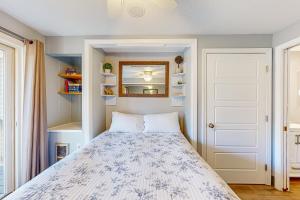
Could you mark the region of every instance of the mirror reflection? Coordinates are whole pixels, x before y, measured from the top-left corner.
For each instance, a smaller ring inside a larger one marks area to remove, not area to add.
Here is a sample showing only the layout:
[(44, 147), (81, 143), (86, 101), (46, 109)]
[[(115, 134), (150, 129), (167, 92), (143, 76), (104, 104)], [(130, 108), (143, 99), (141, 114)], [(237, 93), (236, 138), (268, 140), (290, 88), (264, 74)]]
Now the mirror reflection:
[(119, 96), (124, 96), (145, 97), (168, 97), (168, 80), (169, 62), (161, 61), (135, 61), (131, 62), (127, 61), (125, 62), (120, 62), (120, 83), (119, 92), (120, 92)]

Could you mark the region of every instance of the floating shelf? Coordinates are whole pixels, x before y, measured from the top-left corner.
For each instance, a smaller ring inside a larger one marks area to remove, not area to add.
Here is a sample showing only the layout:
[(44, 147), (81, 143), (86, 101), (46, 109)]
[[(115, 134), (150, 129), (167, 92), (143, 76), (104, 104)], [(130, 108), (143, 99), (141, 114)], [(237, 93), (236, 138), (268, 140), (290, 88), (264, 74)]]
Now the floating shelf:
[(165, 85), (165, 83), (153, 83), (149, 82), (151, 83), (121, 83), (124, 85), (133, 85), (131, 86), (139, 85), (137, 86), (141, 85), (142, 86), (147, 85), (145, 86), (150, 85)]
[(172, 85), (172, 87), (182, 87), (186, 85), (184, 84), (179, 84), (175, 85)]
[(64, 95), (82, 95), (82, 93), (80, 92), (70, 92), (60, 91), (57, 93)]
[[(117, 75), (113, 73), (108, 73), (102, 72), (101, 74), (104, 78), (103, 83), (100, 84), (101, 95), (104, 99), (105, 100), (105, 104), (111, 106), (115, 106), (117, 101), (117, 95), (116, 97), (117, 91)], [(110, 88), (113, 92), (113, 95), (107, 95), (104, 93), (104, 89), (106, 88)]]
[(176, 73), (174, 74), (171, 75), (175, 77), (181, 76), (184, 76), (186, 74), (184, 73)]
[(171, 97), (185, 97), (185, 95), (181, 94), (183, 95), (174, 95)]
[(103, 86), (108, 86), (113, 87), (117, 85), (114, 83), (102, 83)]
[(82, 79), (82, 75), (80, 74), (69, 74), (61, 73), (57, 75), (65, 79), (82, 80), (80, 79)]
[(116, 95), (101, 95), (104, 97), (116, 97)]
[(116, 74), (110, 73), (100, 73), (104, 76), (116, 76)]

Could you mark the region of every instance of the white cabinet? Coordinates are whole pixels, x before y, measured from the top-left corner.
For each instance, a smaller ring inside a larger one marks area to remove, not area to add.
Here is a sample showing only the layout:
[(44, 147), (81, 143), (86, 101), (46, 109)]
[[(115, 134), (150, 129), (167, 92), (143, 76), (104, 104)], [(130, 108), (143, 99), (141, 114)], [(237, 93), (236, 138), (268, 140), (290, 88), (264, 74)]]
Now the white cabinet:
[(289, 148), (290, 166), (290, 177), (300, 177), (300, 131), (292, 131), (290, 132), (289, 133)]
[(70, 124), (65, 124), (51, 128), (48, 129), (48, 133), (49, 155), (49, 164), (52, 165), (59, 160), (63, 158), (67, 155), (75, 151), (80, 148), (84, 145), (85, 139), (84, 135), (82, 132), (80, 123), (68, 123)]

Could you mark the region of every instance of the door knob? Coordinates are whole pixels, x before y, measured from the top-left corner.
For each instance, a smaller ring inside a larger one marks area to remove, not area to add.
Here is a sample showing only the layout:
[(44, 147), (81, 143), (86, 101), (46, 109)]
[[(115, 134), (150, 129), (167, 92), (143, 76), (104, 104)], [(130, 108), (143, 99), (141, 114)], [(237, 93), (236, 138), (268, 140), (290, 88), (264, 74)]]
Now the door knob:
[(212, 123), (209, 123), (208, 126), (210, 128), (214, 128), (216, 126)]

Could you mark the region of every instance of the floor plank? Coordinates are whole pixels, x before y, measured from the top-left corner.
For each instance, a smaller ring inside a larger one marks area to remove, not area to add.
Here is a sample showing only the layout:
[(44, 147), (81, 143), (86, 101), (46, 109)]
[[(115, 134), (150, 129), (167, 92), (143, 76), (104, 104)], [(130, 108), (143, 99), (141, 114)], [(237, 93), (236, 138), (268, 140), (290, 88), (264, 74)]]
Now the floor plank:
[(261, 185), (237, 185), (231, 184), (230, 186), (242, 200), (300, 200), (300, 179), (295, 179), (291, 180), (291, 191), (289, 192), (281, 192), (274, 189), (273, 187)]

